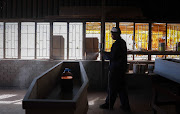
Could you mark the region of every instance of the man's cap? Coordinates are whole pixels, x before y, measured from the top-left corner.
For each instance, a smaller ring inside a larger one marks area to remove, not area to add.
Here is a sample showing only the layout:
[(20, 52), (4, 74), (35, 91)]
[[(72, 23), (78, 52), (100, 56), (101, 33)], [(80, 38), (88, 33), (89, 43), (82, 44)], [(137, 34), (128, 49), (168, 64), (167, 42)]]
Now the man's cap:
[(117, 33), (121, 34), (121, 32), (120, 28), (116, 27), (114, 27), (111, 29), (111, 33)]

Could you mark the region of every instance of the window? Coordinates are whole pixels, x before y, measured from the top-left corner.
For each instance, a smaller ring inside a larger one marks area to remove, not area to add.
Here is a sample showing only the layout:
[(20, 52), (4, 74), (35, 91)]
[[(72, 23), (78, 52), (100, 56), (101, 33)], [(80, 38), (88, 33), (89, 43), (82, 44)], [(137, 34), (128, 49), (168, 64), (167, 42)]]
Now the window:
[(21, 58), (24, 59), (34, 59), (35, 57), (35, 23), (33, 22), (22, 22), (21, 25)]
[(64, 49), (61, 49), (62, 52), (64, 52), (64, 54), (60, 55), (62, 58), (67, 59), (67, 22), (54, 22), (53, 25), (53, 36), (61, 36), (65, 39), (64, 40), (63, 44), (64, 42), (63, 46), (64, 44)]
[(114, 41), (111, 36), (111, 31), (112, 27), (116, 27), (116, 23), (114, 22), (106, 22), (105, 25), (105, 51), (110, 52), (112, 45), (114, 42)]
[(5, 28), (6, 26), (6, 30), (5, 41), (6, 41), (5, 46), (6, 54), (6, 58), (18, 58), (18, 23), (6, 23)]
[(4, 44), (3, 46), (4, 40), (4, 34), (3, 36), (4, 32), (4, 23), (2, 22), (0, 22), (0, 58), (3, 58), (3, 48)]
[[(165, 43), (166, 33), (166, 23), (153, 23), (152, 26), (152, 33), (151, 31), (152, 37), (152, 50), (158, 50), (159, 44), (160, 43)], [(155, 58), (163, 58), (166, 56), (162, 55), (152, 55), (152, 60), (155, 60)]]
[[(98, 43), (102, 42), (101, 41), (101, 23), (99, 22), (86, 22), (86, 38), (97, 38), (98, 39)], [(100, 60), (100, 54), (99, 54), (97, 59)], [(97, 49), (92, 50), (95, 51), (93, 50), (98, 51), (99, 51), (99, 49), (95, 50)], [(98, 49), (99, 44), (96, 45), (98, 45), (97, 47)], [(97, 56), (95, 54), (92, 55), (95, 56)], [(87, 52), (87, 49), (86, 50)]]
[(83, 30), (83, 23), (69, 23), (69, 59), (82, 59), (82, 46)]
[[(176, 47), (177, 49), (176, 45), (179, 41), (180, 43), (180, 24), (167, 24), (167, 50), (171, 50), (176, 51)], [(172, 58), (179, 59), (180, 56), (178, 55), (166, 55), (167, 58)]]
[[(133, 50), (133, 37), (134, 31), (133, 33), (134, 29), (134, 23), (132, 22), (120, 22), (119, 25), (121, 31), (121, 35), (122, 39), (124, 39), (126, 41), (127, 49), (129, 50)], [(133, 55), (132, 54), (128, 54), (127, 57), (128, 60), (133, 60)]]
[[(148, 50), (148, 46), (149, 32), (149, 24), (147, 23), (135, 23), (135, 50), (138, 50), (143, 51)], [(134, 55), (134, 59), (137, 60), (148, 60), (148, 55)]]
[(47, 23), (39, 23), (41, 22), (37, 23), (37, 39), (36, 44), (37, 50), (36, 48), (37, 52), (37, 59), (49, 59), (50, 55), (50, 23), (46, 22)]

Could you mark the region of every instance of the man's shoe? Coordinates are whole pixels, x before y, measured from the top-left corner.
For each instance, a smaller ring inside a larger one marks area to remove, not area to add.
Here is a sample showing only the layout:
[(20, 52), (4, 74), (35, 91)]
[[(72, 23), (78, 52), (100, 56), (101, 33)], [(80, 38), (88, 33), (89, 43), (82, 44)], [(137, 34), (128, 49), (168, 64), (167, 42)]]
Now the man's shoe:
[(100, 105), (99, 108), (104, 109), (114, 110), (113, 109), (113, 107), (111, 106), (108, 105), (110, 104), (105, 104), (107, 103)]
[(131, 108), (130, 107), (120, 106), (121, 109), (126, 112), (131, 112)]

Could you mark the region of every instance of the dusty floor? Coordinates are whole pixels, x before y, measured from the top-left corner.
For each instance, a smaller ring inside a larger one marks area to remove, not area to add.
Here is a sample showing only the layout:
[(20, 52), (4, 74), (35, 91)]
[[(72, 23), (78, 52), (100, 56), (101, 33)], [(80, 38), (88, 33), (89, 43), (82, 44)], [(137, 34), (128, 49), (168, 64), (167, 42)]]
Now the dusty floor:
[[(24, 114), (25, 112), (26, 111), (22, 109), (22, 102), (21, 102), (24, 97), (26, 90), (5, 89), (4, 89), (0, 89), (0, 114)], [(99, 105), (104, 103), (104, 101), (106, 97), (106, 92), (104, 91), (88, 91), (88, 99), (89, 107), (88, 114), (128, 114), (130, 113), (124, 112), (119, 108), (120, 104), (119, 98), (117, 98), (114, 108), (115, 109), (111, 111), (107, 110), (99, 109)], [(129, 90), (129, 98), (132, 111), (130, 114), (152, 114), (152, 110), (150, 106), (151, 94), (147, 92), (143, 93), (145, 92), (141, 90), (134, 90), (136, 91), (131, 90), (130, 92)]]

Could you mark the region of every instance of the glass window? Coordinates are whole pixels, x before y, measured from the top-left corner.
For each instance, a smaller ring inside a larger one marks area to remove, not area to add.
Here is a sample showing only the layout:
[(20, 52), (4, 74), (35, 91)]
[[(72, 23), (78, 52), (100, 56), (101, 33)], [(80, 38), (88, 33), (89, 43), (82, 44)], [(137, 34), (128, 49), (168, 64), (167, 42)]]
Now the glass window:
[(82, 42), (83, 36), (83, 23), (69, 23), (69, 59), (82, 59), (82, 44), (83, 40)]
[[(121, 37), (126, 41), (127, 49), (129, 50), (133, 50), (133, 41), (134, 27), (134, 23), (132, 22), (120, 22), (119, 25), (121, 32)], [(133, 55), (132, 54), (128, 54), (127, 57), (128, 60), (133, 60)]]
[(97, 38), (98, 40), (98, 42), (95, 42), (95, 40), (91, 43), (93, 43), (93, 50), (89, 49), (92, 47), (88, 45), (89, 46), (88, 48), (86, 43), (86, 57), (89, 50), (89, 53), (93, 53), (95, 54), (90, 55), (95, 57), (91, 57), (94, 58), (96, 57), (94, 56), (98, 56), (97, 60), (100, 60), (100, 54), (95, 53), (95, 52), (99, 51), (98, 47), (100, 42), (101, 42), (101, 23), (99, 22), (86, 22), (86, 38)]
[(166, 24), (164, 23), (153, 23), (152, 26), (152, 33), (151, 31), (152, 37), (152, 50), (158, 50), (159, 43), (161, 42), (165, 42), (166, 32)]
[[(149, 32), (149, 24), (147, 23), (136, 23), (135, 26), (135, 50), (145, 51), (148, 50), (148, 46)], [(148, 60), (148, 55), (135, 55), (134, 58), (136, 60)]]
[(4, 44), (3, 46), (4, 38), (4, 34), (3, 36), (4, 32), (4, 23), (2, 22), (0, 22), (0, 58), (3, 58), (3, 48)]
[(5, 28), (6, 26), (6, 34), (5, 39), (6, 43), (5, 46), (6, 54), (6, 58), (18, 58), (18, 23), (6, 23)]
[(126, 42), (128, 51), (129, 50), (133, 50), (133, 36), (134, 32), (133, 34), (134, 28), (134, 23), (132, 22), (120, 22), (119, 26), (121, 30), (121, 36)]
[(21, 25), (21, 58), (24, 59), (34, 59), (35, 57), (35, 23), (33, 22), (22, 22)]
[(53, 36), (62, 36), (64, 38), (64, 42), (62, 43), (65, 43), (61, 45), (64, 45), (64, 49), (61, 49), (61, 56), (60, 54), (61, 58), (67, 59), (67, 22), (54, 22), (53, 25)]
[(37, 59), (49, 59), (50, 55), (50, 24), (49, 22), (43, 23), (39, 23), (41, 22), (37, 23), (37, 39), (36, 44), (37, 50), (36, 48), (37, 54)]
[(151, 60), (155, 60), (157, 58), (161, 58), (165, 59), (165, 55), (151, 55)]
[[(152, 32), (151, 30), (152, 38), (152, 50), (158, 50), (159, 44), (160, 43), (165, 43), (166, 33), (166, 23), (153, 23), (152, 26)], [(153, 55), (151, 56), (153, 61), (154, 60), (156, 59), (154, 58), (163, 58), (166, 56), (162, 55)]]
[[(180, 24), (167, 24), (167, 50), (171, 51), (169, 50), (176, 51), (178, 41), (179, 43), (180, 41)], [(179, 59), (180, 57), (179, 55), (168, 55), (165, 57), (170, 58)]]
[(114, 41), (111, 36), (111, 31), (112, 27), (116, 27), (116, 23), (114, 22), (106, 22), (105, 25), (105, 51), (110, 52), (112, 45), (114, 42)]

